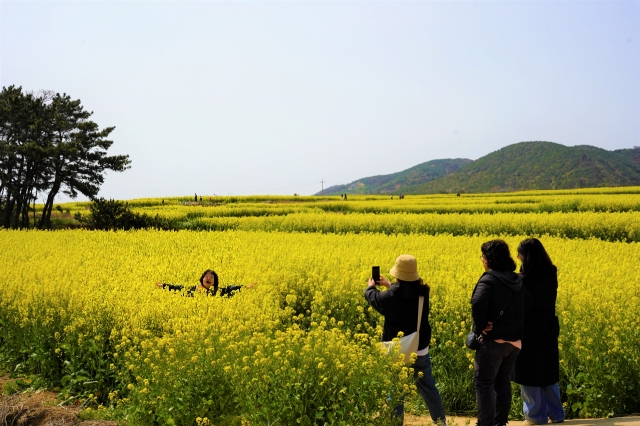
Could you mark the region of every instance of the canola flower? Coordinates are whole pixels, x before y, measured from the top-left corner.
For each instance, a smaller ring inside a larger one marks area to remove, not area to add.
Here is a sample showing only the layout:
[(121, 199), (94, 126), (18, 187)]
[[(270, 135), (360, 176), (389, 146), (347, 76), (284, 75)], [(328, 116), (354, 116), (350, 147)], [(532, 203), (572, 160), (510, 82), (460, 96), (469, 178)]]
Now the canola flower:
[[(640, 212), (640, 187), (621, 187), (617, 188), (594, 188), (579, 190), (539, 191), (526, 191), (510, 193), (467, 194), (457, 197), (453, 194), (408, 195), (402, 200), (386, 195), (350, 195), (347, 202), (336, 196), (315, 197), (311, 196), (300, 197), (280, 196), (245, 196), (241, 197), (229, 196), (203, 196), (203, 202), (195, 202), (192, 197), (152, 198), (128, 200), (129, 206), (139, 213), (145, 213), (153, 216), (157, 214), (163, 217), (190, 219), (201, 217), (235, 217), (285, 215), (293, 213), (315, 213), (322, 212), (387, 214), (394, 213), (410, 213), (414, 214), (429, 213), (443, 214), (450, 213), (512, 213), (593, 212)], [(60, 208), (72, 214), (87, 212), (89, 202), (61, 203)]]
[[(390, 234), (406, 233), (468, 235), (521, 235), (538, 236), (545, 235), (583, 239), (596, 238), (608, 241), (640, 241), (640, 187), (623, 187), (562, 191), (531, 191), (495, 194), (465, 194), (461, 197), (449, 194), (409, 196), (401, 200), (382, 195), (364, 196), (349, 196), (349, 202), (336, 197), (288, 197), (284, 196), (204, 197), (203, 202), (194, 202), (192, 198), (144, 199), (132, 200), (128, 202), (134, 213), (145, 214), (160, 221), (157, 225), (167, 229), (271, 231), (290, 232), (352, 233), (371, 232)], [(86, 217), (89, 203), (66, 203), (59, 209), (69, 212), (65, 218), (61, 217), (61, 225), (74, 225), (72, 216)]]
[(569, 213), (515, 214), (511, 213), (479, 214), (381, 214), (368, 213), (364, 214), (334, 215), (323, 213), (296, 213), (283, 216), (200, 218), (194, 220), (191, 225), (195, 229), (298, 232), (343, 233), (422, 234), (481, 235), (547, 235), (582, 239), (597, 238), (609, 241), (631, 241), (640, 242), (640, 212), (607, 213), (581, 212)]
[[(421, 274), (431, 286), (433, 340), (430, 345), (435, 374), (447, 411), (470, 411), (475, 408), (470, 352), (464, 348), (464, 337), (470, 328), (469, 295), (482, 270), (477, 258), (484, 236), (286, 233), (257, 231), (181, 232), (144, 231), (118, 232), (75, 231), (53, 232), (0, 230), (0, 359), (25, 374), (36, 374), (74, 394), (107, 406), (119, 407), (138, 423), (195, 424), (198, 418), (217, 424), (230, 414), (248, 424), (327, 424), (387, 424), (396, 400), (405, 393), (411, 401), (413, 388), (406, 366), (381, 353), (377, 344), (383, 319), (367, 305), (362, 295), (372, 265), (379, 264), (383, 272), (389, 270), (397, 254), (410, 253), (417, 257)], [(561, 325), (561, 389), (571, 416), (602, 416), (610, 413), (637, 411), (640, 391), (640, 316), (640, 245), (632, 243), (542, 237), (542, 241), (559, 269), (558, 311)], [(261, 285), (229, 299), (202, 296), (188, 298), (154, 288), (155, 280), (190, 284), (208, 267), (217, 270), (221, 285), (258, 281)], [(522, 236), (506, 238), (514, 251)]]

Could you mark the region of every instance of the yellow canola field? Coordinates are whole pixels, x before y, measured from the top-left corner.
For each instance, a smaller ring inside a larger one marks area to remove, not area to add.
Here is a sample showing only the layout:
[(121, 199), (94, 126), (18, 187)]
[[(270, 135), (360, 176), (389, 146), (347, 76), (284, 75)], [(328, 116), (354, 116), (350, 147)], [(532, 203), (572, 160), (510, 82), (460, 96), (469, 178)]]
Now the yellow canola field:
[[(216, 425), (240, 420), (248, 424), (389, 424), (391, 410), (402, 394), (408, 394), (408, 404), (420, 405), (411, 388), (410, 371), (378, 351), (376, 343), (381, 331), (382, 318), (368, 307), (362, 295), (372, 264), (387, 272), (398, 254), (411, 253), (418, 258), (420, 275), (431, 285), (432, 360), (436, 379), (448, 413), (475, 410), (471, 365), (472, 353), (464, 348), (463, 340), (470, 327), (470, 294), (482, 271), (478, 248), (488, 237), (439, 235), (321, 234), (233, 231), (222, 232), (158, 231), (107, 232), (70, 231), (52, 232), (0, 230), (0, 361), (16, 367), (18, 372), (39, 375), (68, 393), (123, 410), (135, 424), (194, 424), (205, 417)], [(558, 311), (561, 325), (561, 383), (566, 409), (573, 416), (601, 416), (609, 413), (639, 411), (640, 391), (640, 244), (543, 237), (543, 241), (559, 271)], [(232, 298), (188, 297), (155, 288), (154, 282), (195, 284), (204, 269), (214, 268), (220, 276), (220, 285), (259, 283), (255, 289), (246, 289)], [(524, 237), (507, 237), (513, 250)], [(521, 410), (516, 402), (513, 414)]]
[(545, 235), (584, 239), (595, 238), (610, 241), (640, 241), (640, 212), (610, 213), (581, 212), (575, 213), (558, 213), (527, 213), (519, 214), (507, 213), (485, 214), (407, 214), (403, 213), (389, 214), (359, 214), (297, 213), (284, 216), (238, 217), (213, 217), (197, 218), (190, 221), (188, 225), (196, 229), (219, 230), (229, 230), (299, 232), (343, 233), (424, 234), (481, 235)]
[[(349, 196), (346, 201), (336, 197), (286, 197), (276, 196), (259, 199), (255, 197), (220, 197), (212, 198), (204, 197), (202, 202), (180, 199), (166, 199), (163, 205), (161, 199), (140, 199), (128, 201), (130, 206), (144, 213), (174, 216), (189, 213), (206, 217), (216, 217), (250, 215), (281, 215), (293, 212), (316, 212), (320, 211), (354, 213), (494, 213), (502, 212), (523, 213), (558, 212), (617, 212), (640, 211), (640, 193), (622, 193), (580, 194), (576, 192), (565, 194), (532, 194), (522, 193), (488, 194), (466, 194), (460, 198), (453, 195), (425, 195), (407, 196), (401, 200), (397, 197), (383, 196)], [(88, 205), (86, 203), (68, 203), (75, 208)]]
[[(182, 217), (189, 215), (200, 217), (227, 217), (274, 215), (284, 215), (292, 213), (334, 212), (355, 213), (495, 213), (594, 212), (619, 212), (640, 211), (640, 187), (622, 187), (597, 189), (545, 191), (528, 191), (504, 193), (464, 194), (458, 198), (455, 194), (441, 194), (407, 195), (402, 201), (396, 195), (348, 195), (348, 200), (343, 200), (338, 196), (302, 196), (298, 197), (273, 195), (255, 196), (202, 196), (202, 201), (195, 202), (193, 197), (147, 198), (126, 201), (136, 212), (165, 217)], [(64, 211), (86, 213), (90, 202), (74, 202), (59, 205)]]

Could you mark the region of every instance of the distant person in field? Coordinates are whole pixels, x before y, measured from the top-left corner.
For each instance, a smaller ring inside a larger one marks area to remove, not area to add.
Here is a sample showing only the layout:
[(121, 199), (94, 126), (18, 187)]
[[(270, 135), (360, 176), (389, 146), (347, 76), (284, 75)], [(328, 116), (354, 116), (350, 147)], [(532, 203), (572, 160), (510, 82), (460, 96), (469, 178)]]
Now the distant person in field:
[[(257, 281), (246, 286), (238, 285), (232, 285), (220, 288), (218, 284), (218, 276), (215, 271), (211, 269), (205, 270), (200, 278), (200, 284), (189, 287), (185, 290), (188, 296), (193, 296), (195, 292), (202, 292), (208, 295), (213, 296), (219, 295), (231, 297), (235, 292), (239, 291), (243, 288), (251, 289), (257, 285)], [(156, 282), (156, 287), (163, 289), (167, 289), (171, 291), (182, 291), (186, 289), (184, 285), (165, 284), (167, 283)]]
[(523, 400), (523, 411), (527, 421), (534, 424), (547, 424), (549, 419), (555, 423), (564, 421), (565, 415), (560, 397), (559, 384), (559, 350), (558, 346), (559, 322), (555, 310), (558, 284), (557, 271), (541, 242), (534, 237), (521, 241), (518, 247), (518, 257), (521, 261), (520, 277), (532, 300), (532, 306), (526, 311), (524, 321), (524, 334), (522, 340), (522, 348), (515, 364), (515, 382), (521, 385), (521, 393)]
[(197, 202), (198, 201), (198, 197), (196, 192), (194, 196), (194, 201)]
[(514, 366), (521, 349), (524, 332), (524, 322), (526, 294), (520, 276), (514, 272), (516, 265), (510, 254), (509, 248), (506, 242), (496, 238), (481, 245), (481, 261), (485, 271), (474, 288), (471, 299), (471, 307), (474, 333), (482, 336), (474, 361), (474, 380), (478, 410), (477, 426), (503, 426), (507, 423), (512, 401), (511, 378)]

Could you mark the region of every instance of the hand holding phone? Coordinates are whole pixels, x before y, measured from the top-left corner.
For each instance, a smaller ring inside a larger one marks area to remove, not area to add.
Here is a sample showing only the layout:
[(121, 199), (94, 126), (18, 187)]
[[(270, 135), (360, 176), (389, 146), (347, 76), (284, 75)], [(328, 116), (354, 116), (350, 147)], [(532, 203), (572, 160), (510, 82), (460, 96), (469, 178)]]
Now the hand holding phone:
[(380, 267), (378, 266), (373, 266), (372, 269), (372, 277), (377, 286), (378, 284), (379, 286), (380, 276)]

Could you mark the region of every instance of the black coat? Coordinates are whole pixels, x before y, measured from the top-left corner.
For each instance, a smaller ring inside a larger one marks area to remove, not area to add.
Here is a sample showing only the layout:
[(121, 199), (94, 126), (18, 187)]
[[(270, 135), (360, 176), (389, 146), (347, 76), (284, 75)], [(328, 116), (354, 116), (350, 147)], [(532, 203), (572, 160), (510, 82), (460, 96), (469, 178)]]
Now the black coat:
[(474, 289), (471, 300), (473, 325), (473, 331), (479, 335), (487, 326), (488, 322), (494, 322), (493, 329), (483, 337), (489, 340), (517, 341), (522, 339), (524, 332), (524, 316), (526, 292), (522, 290), (522, 282), (519, 276), (514, 272), (507, 272), (490, 270), (484, 273), (479, 280)]
[(428, 319), (430, 307), (429, 302), (429, 287), (415, 283), (406, 283), (401, 284), (393, 283), (387, 291), (381, 291), (374, 287), (368, 287), (364, 293), (365, 298), (373, 308), (384, 316), (382, 341), (390, 341), (396, 337), (401, 330), (406, 336), (417, 331), (419, 296), (420, 292), (424, 296), (423, 309), (420, 328), (418, 350), (422, 350), (429, 345), (431, 338), (431, 328)]
[(557, 270), (553, 266), (553, 271), (543, 276), (537, 276), (521, 275), (525, 287), (528, 291), (533, 301), (532, 307), (525, 313), (524, 334), (522, 341), (522, 348), (515, 365), (515, 382), (527, 386), (547, 386), (559, 382), (559, 354), (558, 347), (559, 325), (555, 310), (558, 284), (557, 277)]

